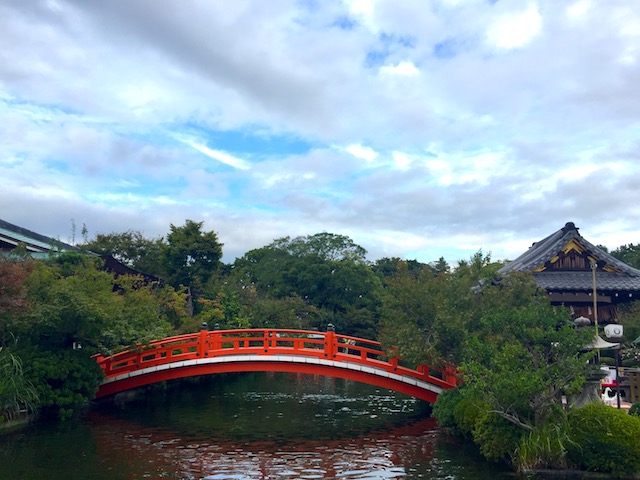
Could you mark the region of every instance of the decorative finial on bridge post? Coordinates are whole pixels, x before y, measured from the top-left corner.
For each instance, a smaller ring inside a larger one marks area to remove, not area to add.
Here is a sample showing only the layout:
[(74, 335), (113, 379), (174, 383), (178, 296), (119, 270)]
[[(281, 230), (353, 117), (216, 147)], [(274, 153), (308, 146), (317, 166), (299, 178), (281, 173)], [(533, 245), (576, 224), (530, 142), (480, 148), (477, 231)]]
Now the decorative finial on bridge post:
[(201, 330), (208, 330), (209, 328), (208, 329), (208, 324), (207, 322), (203, 322), (201, 325)]
[(335, 332), (335, 326), (333, 324), (329, 323), (327, 326), (327, 331), (330, 332), (328, 331), (332, 332)]

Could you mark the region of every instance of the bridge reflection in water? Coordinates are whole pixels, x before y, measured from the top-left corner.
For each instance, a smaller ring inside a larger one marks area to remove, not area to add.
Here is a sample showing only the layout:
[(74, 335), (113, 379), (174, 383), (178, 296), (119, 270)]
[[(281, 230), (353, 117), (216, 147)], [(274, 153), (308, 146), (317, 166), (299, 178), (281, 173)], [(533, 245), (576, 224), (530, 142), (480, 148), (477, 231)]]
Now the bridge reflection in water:
[(203, 376), (181, 382), (173, 382), (126, 396), (127, 403), (96, 402), (81, 416), (64, 423), (37, 422), (24, 429), (0, 435), (0, 479), (24, 480), (31, 479), (63, 480), (76, 479), (109, 480), (161, 479), (206, 480), (328, 479), (350, 480), (399, 479), (513, 480), (513, 474), (481, 458), (477, 451), (437, 426), (434, 419), (427, 418), (430, 410), (428, 403), (384, 389), (338, 378), (298, 374), (252, 373)]
[(98, 355), (94, 357), (105, 373), (105, 379), (96, 395), (96, 399), (145, 385), (180, 378), (221, 373), (261, 371), (303, 373), (348, 379), (397, 391), (433, 403), (441, 391), (457, 386), (454, 369), (440, 369), (421, 364), (415, 369), (400, 365), (398, 357), (386, 353), (379, 342), (330, 332), (281, 329), (203, 330), (199, 332), (153, 341), (149, 345), (107, 356)]

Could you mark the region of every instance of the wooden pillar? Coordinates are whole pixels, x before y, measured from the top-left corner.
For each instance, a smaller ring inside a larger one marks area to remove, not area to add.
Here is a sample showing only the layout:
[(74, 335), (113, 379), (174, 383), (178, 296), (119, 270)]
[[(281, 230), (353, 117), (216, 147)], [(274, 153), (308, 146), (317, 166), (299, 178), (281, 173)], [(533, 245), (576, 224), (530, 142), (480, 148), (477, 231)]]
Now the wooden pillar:
[(457, 385), (457, 381), (456, 368), (451, 365), (447, 365), (445, 368), (445, 381), (450, 384), (453, 385)]
[(209, 346), (209, 331), (203, 327), (200, 331), (198, 336), (197, 351), (199, 357), (203, 357), (208, 356)]
[(336, 338), (334, 330), (330, 330), (325, 333), (324, 354), (325, 358), (333, 359), (336, 355)]

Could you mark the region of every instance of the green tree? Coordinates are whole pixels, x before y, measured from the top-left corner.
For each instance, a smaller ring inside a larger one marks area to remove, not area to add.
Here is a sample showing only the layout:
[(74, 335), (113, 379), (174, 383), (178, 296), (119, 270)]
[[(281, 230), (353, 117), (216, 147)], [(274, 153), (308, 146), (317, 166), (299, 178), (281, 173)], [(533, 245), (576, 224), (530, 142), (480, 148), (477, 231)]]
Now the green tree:
[(385, 257), (375, 261), (372, 267), (373, 271), (384, 280), (385, 279), (390, 278), (402, 272), (409, 273), (415, 276), (419, 276), (426, 270), (430, 273), (434, 274), (438, 272), (430, 265), (422, 263), (415, 260), (404, 260), (397, 257)]
[(297, 257), (316, 256), (323, 260), (329, 261), (348, 260), (357, 262), (361, 262), (365, 261), (367, 250), (355, 243), (347, 236), (323, 232), (314, 235), (297, 237), (292, 239), (289, 237), (285, 237), (275, 240), (272, 245), (275, 249), (279, 249)]
[(581, 351), (593, 339), (589, 332), (577, 332), (570, 321), (570, 314), (565, 308), (552, 308), (545, 296), (539, 296), (522, 306), (504, 306), (482, 316), (478, 324), (471, 328), (464, 346), (464, 360), (460, 367), (464, 379), (465, 393), (488, 404), (490, 411), (521, 428), (530, 431), (545, 424), (560, 405), (560, 396), (578, 393), (588, 373), (587, 361), (591, 356)]
[[(5, 302), (5, 308), (1, 315), (7, 338), (15, 338), (10, 350), (0, 351), (0, 356), (6, 354), (0, 361), (4, 373), (0, 382), (0, 399), (13, 408), (38, 408), (44, 413), (66, 418), (92, 398), (102, 378), (102, 372), (90, 355), (99, 352), (107, 354), (125, 347), (168, 336), (174, 331), (172, 326), (179, 326), (186, 313), (186, 294), (174, 291), (172, 287), (146, 284), (140, 276), (115, 276), (101, 269), (102, 263), (99, 258), (71, 252), (62, 254), (46, 262), (33, 262), (21, 284), (11, 292), (12, 302)], [(8, 417), (8, 410), (2, 416)]]
[(80, 248), (101, 255), (111, 255), (117, 260), (130, 267), (140, 272), (161, 277), (165, 274), (163, 263), (163, 251), (166, 246), (163, 238), (156, 238), (150, 239), (145, 237), (141, 232), (131, 230), (121, 233), (97, 234), (93, 240), (85, 242)]
[(171, 323), (180, 313), (175, 304), (185, 303), (185, 299), (168, 287), (160, 288), (153, 285), (146, 285), (137, 277), (121, 276), (116, 279), (111, 274), (100, 270), (100, 260), (72, 253), (59, 256), (51, 263), (39, 262), (34, 265), (33, 271), (25, 283), (30, 308), (11, 318), (8, 328), (23, 340), (52, 349), (69, 349), (75, 344), (80, 344), (91, 353), (99, 351), (107, 352), (132, 344), (166, 336), (172, 332)]
[(394, 346), (401, 357), (414, 364), (423, 363), (437, 365), (445, 362), (460, 363), (462, 356), (462, 346), (468, 326), (476, 320), (484, 309), (490, 309), (494, 306), (486, 301), (487, 295), (476, 294), (482, 284), (490, 284), (497, 270), (503, 264), (490, 261), (491, 257), (478, 252), (467, 261), (460, 261), (452, 272), (439, 272), (430, 267), (416, 271), (407, 264), (399, 263), (396, 273), (385, 280), (381, 321), (380, 339), (388, 348)]
[(259, 297), (296, 303), (298, 298), (318, 312), (309, 323), (312, 327), (325, 328), (328, 323), (333, 323), (341, 333), (374, 337), (378, 321), (379, 297), (382, 283), (365, 260), (366, 251), (352, 242), (348, 237), (326, 233), (309, 236), (292, 239), (288, 237), (275, 240), (272, 244), (249, 252), (235, 262), (230, 277), (231, 282), (243, 289), (253, 289)]
[(617, 309), (618, 319), (620, 323), (624, 326), (624, 336), (620, 353), (621, 358), (624, 366), (640, 366), (640, 302), (635, 301), (628, 303), (619, 305)]
[(640, 269), (640, 244), (635, 244), (631, 243), (626, 245), (623, 245), (611, 251), (610, 254), (614, 257), (635, 268)]
[(429, 265), (438, 273), (446, 273), (450, 272), (450, 266), (443, 257), (441, 257), (435, 262), (433, 262)]
[(202, 232), (203, 222), (195, 222), (191, 220), (186, 220), (185, 225), (178, 227), (170, 224), (170, 232), (167, 236), (167, 245), (164, 251), (164, 260), (169, 282), (175, 287), (186, 286), (191, 288), (192, 292), (199, 293), (202, 288), (217, 271), (220, 266), (223, 244), (219, 243), (217, 235), (214, 231)]
[(439, 297), (443, 279), (435, 277), (429, 270), (422, 270), (418, 276), (409, 269), (406, 264), (400, 264), (399, 270), (391, 277), (387, 278), (382, 298), (381, 323), (381, 341), (388, 347), (395, 347), (402, 358), (414, 364), (423, 363), (440, 363), (441, 356), (437, 337), (436, 326), (438, 319)]
[(591, 331), (577, 331), (570, 320), (570, 312), (562, 307), (552, 307), (531, 276), (515, 274), (496, 284), (488, 284), (474, 293), (475, 299), (471, 299), (473, 310), (466, 310), (466, 315), (473, 313), (464, 323), (464, 336), (457, 364), (462, 376), (463, 384), (457, 390), (455, 401), (447, 400), (440, 408), (437, 401), (434, 414), (445, 421), (453, 419), (456, 426), (470, 434), (485, 456), (494, 459), (508, 458), (522, 467), (562, 466), (566, 456), (564, 446), (568, 440), (565, 413), (562, 408), (561, 396), (570, 397), (579, 392), (592, 367), (587, 363), (593, 354), (584, 348), (593, 340)]
[(566, 460), (566, 452), (562, 447), (567, 439), (567, 429), (555, 426), (566, 426), (566, 417), (561, 405), (561, 395), (570, 396), (579, 391), (592, 367), (586, 363), (592, 354), (583, 350), (592, 340), (592, 333), (576, 331), (567, 308), (550, 306), (547, 295), (540, 291), (533, 277), (527, 274), (515, 274), (498, 279), (496, 273), (503, 263), (492, 261), (490, 256), (479, 252), (466, 261), (462, 261), (451, 271), (430, 272), (426, 270), (417, 276), (405, 266), (386, 279), (383, 297), (381, 339), (387, 347), (396, 346), (399, 356), (412, 363), (436, 364), (450, 362), (458, 366), (463, 384), (453, 392), (441, 395), (434, 408), (434, 414), (443, 424), (454, 425), (473, 439), (486, 457), (496, 460), (506, 458), (522, 465), (558, 465)]

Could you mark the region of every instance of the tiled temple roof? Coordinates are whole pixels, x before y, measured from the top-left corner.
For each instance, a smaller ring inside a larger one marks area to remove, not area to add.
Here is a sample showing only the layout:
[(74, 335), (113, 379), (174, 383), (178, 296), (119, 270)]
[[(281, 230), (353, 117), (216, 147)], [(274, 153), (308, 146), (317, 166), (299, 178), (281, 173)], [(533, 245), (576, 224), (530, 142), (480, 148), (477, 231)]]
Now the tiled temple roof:
[(568, 222), (563, 228), (534, 244), (524, 253), (517, 258), (500, 269), (497, 273), (502, 276), (510, 272), (532, 272), (539, 285), (549, 291), (590, 291), (592, 287), (592, 272), (589, 267), (581, 270), (552, 268), (554, 264), (567, 246), (573, 243), (579, 245), (587, 257), (597, 262), (596, 278), (598, 290), (627, 292), (640, 291), (640, 270), (634, 268), (617, 259), (600, 248), (592, 244), (579, 234), (578, 229), (573, 222)]
[[(544, 272), (534, 273), (534, 276), (539, 286), (547, 290), (560, 291), (586, 291), (590, 292), (592, 289), (592, 272), (580, 271), (575, 272)], [(598, 271), (596, 275), (597, 287), (598, 291), (609, 291), (634, 292), (640, 290), (640, 277), (634, 277), (624, 274)]]

